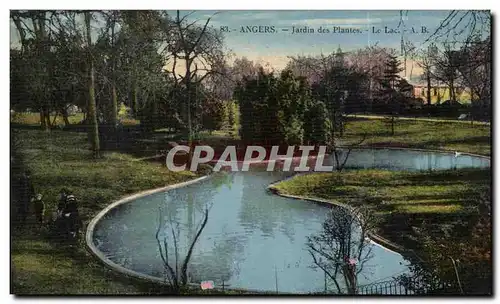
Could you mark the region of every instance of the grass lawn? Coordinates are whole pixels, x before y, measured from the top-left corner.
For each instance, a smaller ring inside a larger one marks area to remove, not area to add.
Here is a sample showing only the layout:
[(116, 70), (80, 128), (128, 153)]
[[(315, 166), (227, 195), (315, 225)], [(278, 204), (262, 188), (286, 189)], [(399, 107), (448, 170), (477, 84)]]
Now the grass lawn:
[(477, 206), (477, 198), (489, 190), (491, 178), (489, 169), (463, 169), (459, 170), (414, 172), (379, 170), (349, 170), (341, 172), (316, 173), (298, 176), (274, 185), (281, 193), (320, 198), (347, 204), (358, 202), (367, 206), (377, 215), (380, 221), (377, 225), (377, 233), (389, 240), (404, 246), (409, 249), (419, 249), (421, 245), (415, 233), (418, 229), (427, 228), (440, 234), (441, 228), (460, 220), (466, 220), (468, 216), (473, 214)]
[[(17, 112), (11, 115), (11, 123), (16, 124), (26, 125), (33, 126), (40, 126), (40, 114), (32, 112)], [(84, 117), (82, 112), (77, 114), (69, 116), (68, 119), (71, 124), (76, 124), (82, 121)], [(57, 116), (51, 115), (50, 120), (55, 126), (60, 125), (64, 125), (64, 121), (62, 116), (60, 115)]]
[(387, 146), (458, 151), (486, 155), (491, 155), (491, 143), (490, 126), (486, 125), (477, 125), (471, 126), (470, 124), (449, 122), (439, 122), (400, 120), (395, 122), (395, 134), (393, 137), (390, 132), (390, 125), (384, 119), (373, 119), (349, 118), (346, 127), (346, 132), (342, 141), (346, 144), (359, 142), (366, 133), (366, 139), (363, 143), (364, 146)]
[[(358, 142), (366, 133), (366, 139), (362, 146), (386, 146), (431, 149), (457, 151), (473, 153), (491, 156), (491, 127), (487, 125), (472, 125), (461, 122), (435, 122), (403, 119), (395, 122), (395, 136), (390, 135), (390, 125), (383, 119), (371, 119), (347, 117), (346, 132), (341, 142), (347, 145)], [(211, 145), (222, 145), (237, 144), (240, 136), (234, 131), (232, 135), (225, 131), (219, 130), (212, 132), (203, 131), (199, 134), (200, 140)], [(11, 118), (12, 124), (18, 124), (36, 126), (40, 125), (38, 113), (16, 113)], [(82, 113), (68, 117), (72, 124), (80, 122), (83, 118)], [(137, 125), (138, 121), (131, 119), (122, 119), (123, 125)], [(56, 125), (63, 124), (62, 117), (58, 117)]]
[[(438, 226), (467, 214), (471, 211), (473, 198), (486, 189), (490, 182), (489, 170), (466, 170), (414, 173), (371, 170), (324, 173), (299, 177), (284, 182), (276, 186), (286, 193), (313, 196), (348, 202), (351, 198), (363, 195), (369, 205), (381, 217), (380, 233), (390, 240), (406, 243), (415, 242), (412, 230), (423, 219), (435, 218)], [(127, 194), (188, 180), (196, 176), (190, 172), (173, 173), (153, 162), (141, 162), (124, 153), (104, 153), (102, 159), (96, 161), (92, 159), (86, 133), (55, 130), (46, 132), (32, 128), (14, 128), (15, 138), (19, 138), (18, 149), (23, 158), (24, 164), (31, 171), (35, 191), (43, 194), (48, 216), (55, 208), (58, 193), (62, 187), (69, 188), (80, 200), (81, 211), (85, 224), (98, 212), (113, 201)], [(11, 252), (12, 256), (12, 292), (16, 294), (108, 294), (147, 293), (153, 287), (123, 278), (108, 270), (86, 251), (83, 242), (78, 248), (70, 249), (56, 245), (44, 238), (44, 232), (38, 229), (12, 230)], [(490, 155), (490, 126), (402, 120), (397, 122), (394, 136), (390, 136), (390, 127), (382, 120), (351, 119), (347, 122), (344, 143), (357, 142), (365, 132), (368, 136), (363, 145), (390, 146), (453, 150)], [(199, 135), (205, 144), (222, 146), (239, 143), (238, 135), (216, 130), (210, 134), (206, 132)], [(12, 123), (33, 126), (39, 125), (39, 115), (19, 113), (10, 118)], [(78, 123), (82, 118), (77, 115), (70, 118), (71, 123)], [(137, 124), (136, 120), (129, 124)]]
[[(80, 133), (54, 130), (50, 132), (23, 129), (14, 131), (19, 139), (19, 149), (24, 159), (25, 166), (31, 170), (35, 191), (43, 194), (46, 205), (46, 216), (56, 208), (57, 195), (61, 188), (66, 187), (73, 191), (80, 202), (80, 211), (86, 224), (98, 212), (113, 201), (127, 194), (188, 180), (196, 176), (190, 172), (173, 173), (155, 163), (134, 161), (130, 156), (118, 153), (104, 154), (102, 160), (92, 161), (86, 133)], [(11, 251), (12, 255), (12, 293), (19, 294), (108, 294), (140, 293), (145, 292), (138, 284), (133, 284), (125, 280), (120, 280), (86, 252), (83, 242), (78, 248), (70, 249), (54, 244), (43, 237), (43, 232), (35, 229), (12, 231)]]
[[(40, 126), (40, 114), (31, 112), (27, 113), (27, 112), (17, 112), (11, 115), (11, 123), (13, 124), (31, 126)], [(68, 117), (68, 121), (72, 124), (77, 124), (81, 122), (84, 118), (83, 113), (77, 113)], [(62, 115), (51, 115), (50, 120), (54, 126), (64, 125), (64, 121)], [(121, 121), (123, 125), (135, 125), (139, 123), (139, 121), (131, 118), (120, 117)]]

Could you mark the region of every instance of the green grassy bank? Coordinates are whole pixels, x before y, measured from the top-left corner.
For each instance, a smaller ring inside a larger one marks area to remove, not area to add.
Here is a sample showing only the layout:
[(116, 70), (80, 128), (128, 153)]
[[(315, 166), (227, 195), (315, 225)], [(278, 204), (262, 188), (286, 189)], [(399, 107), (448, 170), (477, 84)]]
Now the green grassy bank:
[[(437, 218), (437, 227), (443, 227), (443, 223), (451, 223), (474, 208), (472, 198), (489, 183), (489, 172), (482, 170), (410, 173), (367, 170), (367, 171), (335, 173), (306, 176), (293, 179), (279, 185), (284, 192), (346, 201), (361, 194), (372, 199), (369, 204), (381, 217), (380, 233), (393, 241), (419, 246), (414, 231), (421, 219)], [(189, 172), (173, 173), (156, 163), (135, 161), (132, 156), (122, 153), (103, 153), (102, 160), (93, 160), (85, 133), (55, 130), (47, 132), (31, 128), (12, 128), (16, 140), (16, 149), (23, 160), (23, 165), (31, 171), (35, 191), (43, 194), (48, 216), (55, 207), (58, 193), (62, 187), (70, 188), (80, 200), (81, 210), (85, 223), (111, 202), (130, 193), (163, 186), (195, 178), (195, 174)], [(82, 242), (79, 247), (69, 250), (46, 239), (44, 230), (30, 226), (23, 229), (13, 229), (11, 246), (12, 262), (12, 292), (18, 294), (106, 294), (147, 293), (151, 291), (151, 286), (126, 279), (108, 270), (86, 251)], [(406, 147), (455, 150), (490, 155), (490, 127), (485, 126), (405, 120), (397, 122), (394, 136), (390, 136), (390, 127), (382, 120), (351, 119), (347, 122), (345, 135), (342, 140), (346, 144), (357, 141), (366, 133), (367, 138), (363, 145)], [(214, 132), (210, 134), (204, 134), (203, 141), (211, 145), (224, 145), (238, 143), (238, 136), (224, 132)], [(32, 126), (39, 125), (38, 114), (20, 114), (11, 119), (11, 123)], [(70, 123), (81, 121), (81, 117), (76, 116)]]
[(395, 134), (391, 136), (390, 125), (384, 119), (361, 119), (349, 118), (347, 123), (345, 136), (340, 141), (346, 144), (359, 142), (366, 133), (366, 140), (361, 144), (364, 146), (385, 146), (458, 151), (486, 155), (491, 155), (491, 143), (490, 126), (486, 125), (473, 125), (460, 123), (401, 120), (397, 121), (395, 125)]
[(376, 215), (375, 233), (395, 244), (404, 247), (403, 255), (409, 250), (418, 255), (418, 262), (421, 266), (436, 272), (439, 277), (455, 282), (456, 278), (450, 258), (460, 261), (459, 272), (467, 293), (491, 293), (491, 219), (489, 211), (491, 199), (487, 196), (490, 192), (491, 174), (490, 169), (463, 169), (459, 170), (414, 172), (398, 172), (383, 170), (357, 170), (328, 173), (316, 173), (294, 177), (273, 186), (281, 193), (323, 199), (350, 205), (365, 205)]
[[(173, 173), (156, 163), (134, 161), (129, 155), (116, 153), (104, 154), (101, 160), (93, 161), (85, 134), (65, 131), (13, 130), (17, 143), (17, 148), (24, 161), (24, 165), (30, 170), (35, 191), (43, 194), (46, 205), (46, 217), (55, 209), (58, 193), (62, 187), (69, 188), (80, 200), (80, 210), (85, 224), (98, 212), (113, 201), (127, 194), (180, 182), (194, 178), (195, 174), (188, 172)], [(120, 279), (99, 263), (86, 251), (83, 242), (76, 248), (69, 248), (52, 242), (45, 238), (45, 230), (28, 225), (22, 229), (18, 228), (12, 231), (11, 251), (12, 255), (12, 292), (16, 294), (118, 294), (147, 292), (143, 285)]]

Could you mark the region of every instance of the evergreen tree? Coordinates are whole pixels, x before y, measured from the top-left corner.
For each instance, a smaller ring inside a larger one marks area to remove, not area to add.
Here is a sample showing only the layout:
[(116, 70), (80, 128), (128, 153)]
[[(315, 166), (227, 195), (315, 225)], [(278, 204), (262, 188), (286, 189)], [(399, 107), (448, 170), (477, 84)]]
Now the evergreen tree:
[(261, 67), (256, 78), (244, 77), (242, 81), (237, 87), (234, 95), (239, 104), (240, 109), (241, 139), (248, 144), (271, 144), (277, 141), (278, 133), (278, 106), (275, 93), (276, 89), (276, 78), (270, 73), (266, 73)]
[(379, 91), (379, 95), (380, 99), (384, 101), (385, 107), (385, 112), (390, 115), (391, 134), (394, 135), (394, 131), (395, 117), (399, 113), (401, 98), (402, 97), (401, 92), (402, 84), (402, 79), (398, 74), (403, 70), (400, 66), (400, 62), (395, 55), (391, 54), (388, 58), (381, 82), (380, 81), (381, 87)]
[(328, 111), (326, 106), (323, 102), (319, 101), (312, 101), (311, 105), (306, 111), (304, 117), (304, 141), (306, 144), (321, 145), (327, 144), (329, 142), (330, 130), (330, 123)]
[(222, 100), (215, 98), (210, 98), (203, 104), (205, 104), (202, 116), (202, 124), (203, 128), (211, 132), (215, 130), (219, 130), (222, 128), (225, 116), (226, 105)]
[(288, 144), (301, 144), (304, 136), (303, 131), (303, 126), (305, 107), (310, 97), (310, 90), (308, 85), (304, 78), (294, 76), (291, 71), (286, 70), (282, 72), (278, 79), (270, 73), (267, 73), (261, 69), (257, 79), (249, 78), (245, 78), (235, 91), (235, 96), (239, 103), (241, 116), (240, 120), (241, 124), (241, 137), (247, 143), (260, 143), (265, 145)]

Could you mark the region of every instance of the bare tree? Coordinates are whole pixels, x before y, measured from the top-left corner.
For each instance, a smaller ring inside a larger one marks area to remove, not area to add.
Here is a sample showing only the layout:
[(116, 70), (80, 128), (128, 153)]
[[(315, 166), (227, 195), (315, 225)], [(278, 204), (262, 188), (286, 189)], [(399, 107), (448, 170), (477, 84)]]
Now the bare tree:
[(491, 12), (486, 10), (452, 10), (440, 23), (433, 33), (426, 39), (424, 43), (432, 41), (438, 41), (442, 39), (446, 41), (461, 42), (467, 43), (473, 40), (479, 34), (490, 31), (491, 23)]
[(390, 54), (390, 50), (375, 45), (349, 53), (347, 56), (347, 60), (352, 67), (358, 72), (368, 75), (368, 97), (370, 101), (373, 100), (373, 93), (379, 89), (379, 79), (381, 79), (384, 73), (385, 67), (385, 62), (387, 61)]
[[(178, 293), (188, 285), (188, 269), (194, 248), (200, 237), (207, 223), (210, 206), (205, 206), (203, 213), (203, 218), (196, 229), (196, 233), (192, 239), (188, 241), (187, 252), (186, 252), (183, 260), (181, 261), (179, 256), (180, 254), (179, 250), (180, 236), (179, 224), (174, 222), (170, 217), (169, 222), (164, 224), (161, 210), (159, 210), (159, 223), (156, 236), (158, 247), (165, 271), (165, 283), (168, 283), (171, 287), (174, 293)], [(170, 228), (170, 241), (167, 237), (166, 229)], [(169, 245), (173, 247), (173, 253), (169, 253)], [(162, 234), (162, 226), (165, 233)]]
[(488, 105), (491, 100), (491, 39), (489, 38), (482, 41), (479, 39), (467, 45), (465, 45), (459, 50), (458, 70), (465, 86), (469, 88), (471, 92), (471, 98), (472, 102), (479, 101)]
[(181, 18), (180, 11), (176, 11), (176, 16), (171, 25), (168, 45), (167, 50), (171, 55), (167, 58), (172, 60), (171, 69), (168, 71), (174, 79), (174, 84), (177, 89), (184, 89), (186, 93), (179, 96), (185, 104), (186, 111), (185, 116), (188, 134), (188, 138), (190, 145), (195, 136), (195, 127), (193, 107), (197, 102), (196, 98), (192, 101), (194, 90), (208, 77), (216, 73), (222, 74), (220, 68), (224, 67), (224, 55), (222, 51), (222, 38), (219, 33), (209, 26), (211, 18), (207, 18), (203, 26), (198, 25), (198, 19), (193, 22), (188, 22), (187, 19), (191, 13), (185, 15)]
[(431, 95), (432, 81), (434, 65), (433, 58), (435, 58), (437, 51), (436, 45), (430, 44), (427, 49), (424, 49), (418, 52), (417, 56), (419, 57), (418, 65), (422, 68), (424, 73), (422, 75), (425, 79), (427, 87), (426, 96), (427, 101), (428, 105), (431, 105)]
[(322, 231), (319, 234), (308, 237), (307, 246), (315, 265), (325, 272), (325, 273), (334, 283), (337, 293), (342, 293), (346, 289), (349, 294), (357, 294), (357, 279), (359, 275), (363, 270), (366, 262), (370, 260), (372, 256), (371, 252), (372, 248), (366, 235), (372, 230), (376, 221), (374, 215), (364, 206), (351, 208), (332, 208), (326, 221), (324, 222)]
[(355, 147), (358, 147), (362, 145), (362, 144), (366, 139), (367, 135), (363, 133), (363, 136), (361, 140), (347, 147), (347, 152), (345, 156), (343, 161), (341, 160), (342, 156), (343, 149), (339, 148), (336, 142), (336, 138), (333, 138), (330, 145), (329, 144), (329, 148), (334, 157), (335, 163), (335, 167), (336, 171), (340, 172), (344, 169), (351, 152)]
[(461, 76), (458, 71), (459, 63), (459, 52), (453, 49), (450, 43), (443, 43), (443, 49), (435, 52), (432, 59), (435, 69), (433, 73), (433, 77), (437, 80), (444, 83), (448, 86), (450, 93), (450, 100), (456, 101), (456, 88), (459, 82)]

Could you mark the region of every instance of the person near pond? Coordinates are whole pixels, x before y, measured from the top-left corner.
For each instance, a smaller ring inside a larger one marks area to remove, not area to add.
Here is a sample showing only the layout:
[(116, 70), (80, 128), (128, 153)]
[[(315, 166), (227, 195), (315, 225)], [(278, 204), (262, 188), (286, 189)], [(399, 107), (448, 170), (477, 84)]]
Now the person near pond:
[(77, 201), (75, 196), (71, 194), (70, 194), (66, 196), (66, 203), (63, 209), (63, 214), (66, 214), (71, 213), (75, 215), (78, 215), (78, 208)]
[(56, 234), (60, 236), (69, 236), (74, 239), (77, 235), (81, 226), (81, 222), (79, 214), (77, 200), (75, 196), (71, 194), (67, 189), (62, 189), (60, 193), (59, 203), (58, 204), (56, 213), (54, 215), (54, 226)]
[(69, 193), (69, 191), (65, 188), (64, 188), (60, 191), (59, 198), (59, 202), (58, 202), (56, 214), (55, 214), (53, 219), (54, 221), (58, 218), (62, 216), (62, 213), (65, 208), (66, 204), (66, 200)]
[(59, 194), (59, 198), (57, 206), (57, 208), (52, 214), (50, 226), (51, 226), (51, 230), (53, 231), (54, 235), (59, 236), (61, 233), (62, 235), (64, 223), (62, 215), (64, 210), (66, 206), (66, 199), (69, 192), (66, 188), (62, 188)]
[(66, 205), (63, 211), (63, 216), (65, 220), (65, 227), (66, 231), (71, 238), (75, 238), (78, 236), (79, 230), (81, 226), (81, 220), (79, 215), (78, 206), (77, 200), (75, 196), (70, 194), (66, 198)]
[(42, 199), (43, 198), (42, 194), (37, 194), (36, 196), (31, 199), (33, 205), (35, 217), (37, 222), (40, 224), (44, 223), (43, 222), (45, 206), (45, 204)]

